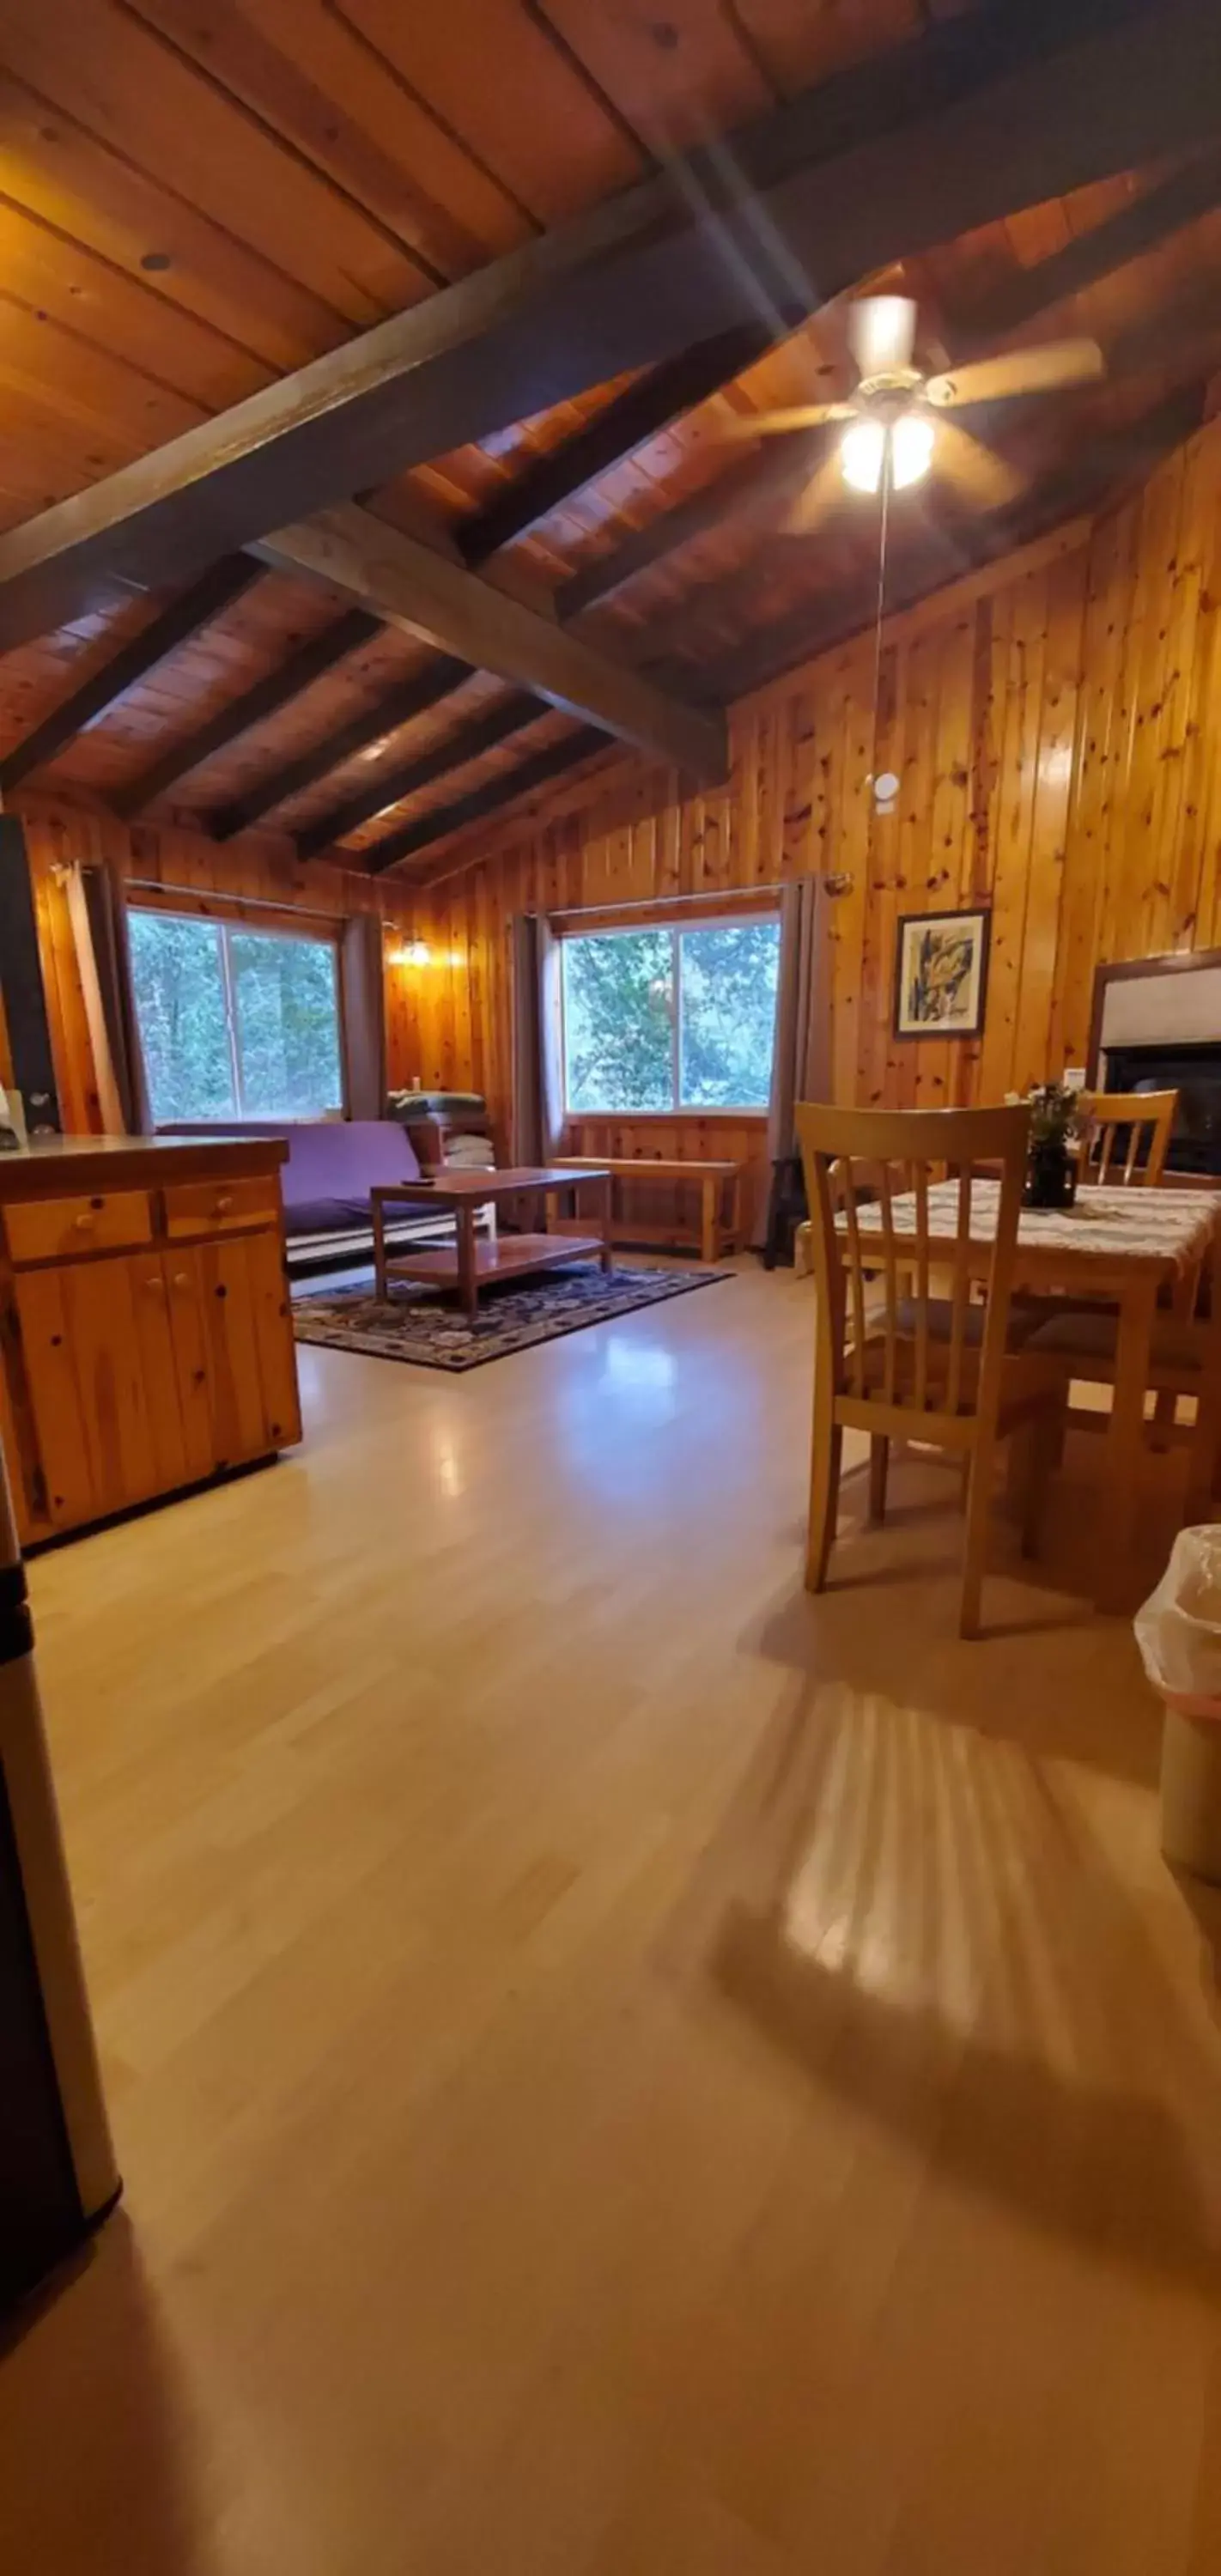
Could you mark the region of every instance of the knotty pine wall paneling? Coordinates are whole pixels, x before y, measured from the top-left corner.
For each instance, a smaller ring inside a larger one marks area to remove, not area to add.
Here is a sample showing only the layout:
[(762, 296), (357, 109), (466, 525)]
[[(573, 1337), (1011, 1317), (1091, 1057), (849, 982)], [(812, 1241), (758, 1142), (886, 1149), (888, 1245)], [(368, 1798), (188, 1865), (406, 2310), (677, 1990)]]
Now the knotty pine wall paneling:
[[(991, 1102), (1085, 1059), (1094, 971), (1100, 961), (1221, 944), (1221, 420), (1213, 419), (1136, 493), (1091, 526), (1080, 521), (891, 621), (882, 660), (876, 768), (894, 768), (902, 784), (895, 814), (878, 818), (865, 785), (873, 762), (873, 638), (864, 635), (796, 670), (732, 713), (732, 772), (725, 790), (697, 793), (665, 768), (629, 760), (556, 794), (480, 849), (454, 848), (449, 872), (416, 897), (417, 932), (434, 952), (428, 967), (403, 969), (405, 1019), (424, 1080), (483, 1088), (504, 1127), (510, 1096), (508, 925), (516, 911), (603, 908), (708, 892), (724, 898), (813, 870), (850, 880), (831, 903), (833, 1088), (842, 1101), (912, 1107)], [(892, 1034), (895, 928), (901, 913), (989, 905), (993, 934), (985, 1025), (979, 1041), (897, 1041)], [(761, 1122), (651, 1119), (573, 1122), (573, 1150), (763, 1156)]]
[[(223, 846), (190, 829), (129, 826), (98, 808), (33, 794), (17, 801), (26, 832), (64, 1127), (75, 1134), (97, 1133), (102, 1129), (92, 1051), (65, 890), (64, 870), (73, 863), (113, 865), (129, 884), (159, 886), (202, 906), (244, 900), (326, 926), (365, 909), (380, 913), (386, 923), (387, 1072), (392, 1086), (408, 1085), (418, 1071), (418, 1020), (405, 971), (392, 963), (397, 948), (415, 932), (410, 891), (326, 861), (299, 862), (283, 835), (250, 833)], [(470, 1047), (470, 1013), (450, 991), (447, 1024), (464, 1050)], [(8, 1075), (7, 1047), (0, 1020), (0, 1081)]]

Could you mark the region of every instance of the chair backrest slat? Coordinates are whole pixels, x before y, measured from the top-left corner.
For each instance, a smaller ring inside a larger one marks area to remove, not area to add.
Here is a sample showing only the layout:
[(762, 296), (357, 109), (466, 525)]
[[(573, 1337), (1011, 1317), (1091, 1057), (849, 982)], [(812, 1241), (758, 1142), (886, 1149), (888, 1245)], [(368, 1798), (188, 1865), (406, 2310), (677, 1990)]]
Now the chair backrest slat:
[(958, 1168), (955, 1253), (953, 1270), (947, 1387), (947, 1411), (957, 1412), (961, 1402), (963, 1366), (970, 1288), (969, 1248), (972, 1206), (971, 1201), (971, 1167), (967, 1164)]
[(836, 1166), (845, 1211), (846, 1223), (851, 1252), (849, 1271), (852, 1298), (853, 1330), (852, 1342), (854, 1389), (858, 1396), (864, 1393), (864, 1356), (867, 1332), (863, 1265), (855, 1190), (850, 1165)]
[[(1029, 1112), (1024, 1104), (997, 1110), (909, 1112), (848, 1111), (799, 1103), (795, 1116), (806, 1175), (820, 1313), (819, 1340), (837, 1392), (886, 1406), (941, 1416), (974, 1411), (999, 1398), (1029, 1133)], [(972, 1251), (973, 1167), (983, 1164), (1000, 1171), (997, 1223), (986, 1257)], [(935, 1234), (930, 1205), (930, 1183), (943, 1170), (955, 1184), (952, 1241), (942, 1215)], [(952, 1281), (948, 1333), (932, 1321), (934, 1274), (949, 1269)], [(987, 1303), (980, 1336), (970, 1343), (972, 1276), (983, 1278)], [(865, 1281), (882, 1278), (882, 1309), (868, 1313)], [(901, 1276), (914, 1288), (909, 1302), (900, 1298)]]
[(915, 1272), (916, 1340), (916, 1358), (914, 1399), (917, 1409), (922, 1410), (927, 1406), (929, 1377), (929, 1318), (930, 1284), (928, 1190), (928, 1166), (923, 1161), (904, 1167), (914, 1187), (917, 1243)]
[(898, 1357), (898, 1292), (891, 1176), (889, 1166), (883, 1162), (879, 1174), (879, 1188), (883, 1249), (883, 1273), (885, 1286), (884, 1322), (885, 1342), (884, 1385), (885, 1399), (889, 1404), (896, 1400)]
[[(1081, 1178), (1099, 1185), (1159, 1185), (1164, 1173), (1178, 1102), (1177, 1089), (1159, 1092), (1120, 1094), (1107, 1092), (1082, 1095), (1077, 1114), (1082, 1131)], [(1117, 1158), (1120, 1132), (1129, 1130), (1121, 1173), (1112, 1167)]]

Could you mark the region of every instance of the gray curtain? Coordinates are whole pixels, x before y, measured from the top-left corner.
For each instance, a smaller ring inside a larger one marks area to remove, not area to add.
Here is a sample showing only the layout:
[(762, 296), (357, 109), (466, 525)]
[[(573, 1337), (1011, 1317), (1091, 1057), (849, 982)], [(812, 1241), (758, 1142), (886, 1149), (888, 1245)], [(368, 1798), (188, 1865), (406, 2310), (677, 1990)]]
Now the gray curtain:
[(88, 866), (80, 874), (84, 918), (83, 935), (79, 909), (71, 907), (78, 952), (85, 938), (91, 951), (92, 977), (99, 1001), (112, 1080), (123, 1130), (131, 1135), (151, 1133), (152, 1121), (133, 988), (126, 891), (118, 875), (106, 866)]
[[(832, 1078), (829, 928), (829, 900), (820, 877), (805, 876), (784, 887), (780, 898), (781, 928), (776, 1030), (767, 1138), (768, 1166), (796, 1151), (794, 1112), (797, 1101), (830, 1102)], [(756, 1229), (756, 1243), (763, 1241), (763, 1221)]]
[(340, 949), (340, 975), (347, 1116), (356, 1120), (378, 1120), (384, 1115), (386, 1103), (386, 1069), (383, 928), (380, 916), (362, 912), (345, 923)]
[(515, 916), (510, 928), (512, 991), (512, 1114), (511, 1161), (517, 1169), (546, 1165), (557, 1149), (562, 1118), (559, 1043), (559, 950), (546, 921), (538, 915)]

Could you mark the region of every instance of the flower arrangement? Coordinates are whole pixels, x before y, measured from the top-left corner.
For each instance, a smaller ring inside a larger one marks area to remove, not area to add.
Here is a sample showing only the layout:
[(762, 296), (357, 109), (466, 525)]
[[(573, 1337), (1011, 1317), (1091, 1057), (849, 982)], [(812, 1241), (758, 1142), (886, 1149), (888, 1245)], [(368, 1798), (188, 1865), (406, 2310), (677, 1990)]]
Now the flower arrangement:
[(1060, 1081), (1033, 1087), (1026, 1096), (1031, 1110), (1031, 1143), (1038, 1144), (1055, 1141), (1065, 1144), (1076, 1134), (1078, 1102), (1081, 1094), (1075, 1089)]
[(1076, 1133), (1079, 1092), (1061, 1081), (1034, 1086), (1027, 1095), (1006, 1095), (1012, 1105), (1022, 1102), (1030, 1107), (1031, 1119), (1025, 1205), (1048, 1207), (1071, 1205), (1076, 1193), (1077, 1172), (1068, 1147)]

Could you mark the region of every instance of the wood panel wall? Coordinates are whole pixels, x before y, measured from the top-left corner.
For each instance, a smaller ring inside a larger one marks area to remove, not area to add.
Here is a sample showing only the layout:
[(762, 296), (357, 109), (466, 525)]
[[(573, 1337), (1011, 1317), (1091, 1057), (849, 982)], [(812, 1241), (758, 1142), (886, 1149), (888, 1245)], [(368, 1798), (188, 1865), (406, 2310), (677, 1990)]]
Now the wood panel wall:
[[(1123, 505), (1092, 526), (1079, 522), (894, 620), (884, 648), (876, 765), (901, 777), (897, 811), (877, 817), (866, 784), (873, 763), (873, 640), (865, 635), (796, 671), (734, 711), (732, 777), (716, 794), (687, 793), (674, 774), (628, 761), (557, 798), (432, 887), (418, 918), (434, 962), (400, 971), (407, 988), (408, 1047), (425, 1079), (485, 1089), (503, 1121), (510, 1089), (507, 926), (516, 911), (603, 907), (760, 886), (814, 870), (850, 881), (832, 901), (834, 1080), (840, 1100), (902, 1106), (988, 1102), (1085, 1060), (1094, 967), (1098, 962), (1221, 943), (1221, 421), (1213, 420)], [(980, 903), (991, 907), (993, 950), (981, 1040), (898, 1042), (891, 1036), (896, 923), (901, 914)], [(573, 1150), (761, 1153), (759, 1123), (644, 1120), (573, 1128)]]
[[(507, 1144), (510, 1083), (508, 924), (516, 911), (603, 909), (703, 893), (719, 903), (811, 870), (849, 880), (831, 906), (834, 1081), (837, 1098), (899, 1106), (987, 1101), (1084, 1060), (1095, 964), (1221, 942), (1221, 420), (1212, 420), (1129, 500), (1091, 527), (1079, 522), (894, 620), (883, 656), (877, 763), (902, 779), (896, 814), (876, 817), (865, 785), (872, 762), (872, 641), (864, 636), (798, 669), (733, 712), (730, 782), (716, 793), (688, 793), (675, 773), (626, 758), (552, 797), (472, 852), (455, 851), (451, 873), (427, 889), (376, 883), (336, 865), (298, 862), (283, 837), (259, 833), (220, 847), (196, 832), (129, 827), (102, 812), (35, 795), (24, 801), (66, 1117), (82, 1133), (99, 1123), (87, 1031), (59, 871), (66, 861), (107, 855), (128, 879), (180, 888), (202, 901), (242, 897), (337, 921), (365, 907), (386, 918), (389, 1078), (486, 1091)], [(896, 1042), (891, 1034), (895, 929), (899, 914), (980, 902), (992, 909), (992, 950), (985, 1025), (980, 1041)], [(735, 1156), (762, 1165), (762, 1121), (711, 1118), (576, 1122), (567, 1140), (574, 1151)], [(396, 950), (413, 937), (429, 942), (428, 965), (397, 964)]]
[[(250, 833), (221, 845), (195, 830), (127, 825), (100, 808), (33, 794), (16, 802), (23, 819), (34, 889), (43, 970), (64, 1127), (78, 1134), (99, 1132), (102, 1124), (90, 1037), (65, 892), (65, 872), (74, 864), (111, 864), (137, 900), (140, 887), (159, 888), (205, 910), (265, 906), (259, 917), (272, 921), (276, 915), (332, 930), (358, 910), (378, 911), (385, 921), (388, 1062), (392, 1085), (408, 1084), (416, 1070), (416, 1035), (403, 974), (391, 963), (414, 918), (402, 890), (336, 864), (298, 861), (290, 841), (275, 833)], [(9, 1076), (8, 1058), (0, 1006), (0, 1082)]]

